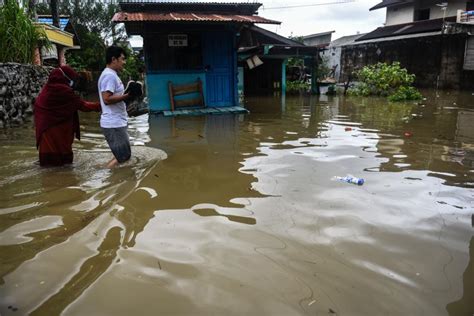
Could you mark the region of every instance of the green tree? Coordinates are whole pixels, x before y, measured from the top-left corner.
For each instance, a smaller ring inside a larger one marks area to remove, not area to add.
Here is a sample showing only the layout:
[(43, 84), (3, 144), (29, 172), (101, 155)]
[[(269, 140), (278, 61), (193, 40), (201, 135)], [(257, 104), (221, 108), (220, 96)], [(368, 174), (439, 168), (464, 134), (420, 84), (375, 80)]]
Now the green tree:
[(127, 58), (125, 66), (123, 70), (120, 74), (121, 79), (125, 82), (129, 80), (142, 80), (141, 75), (143, 73), (144, 69), (144, 64), (140, 57), (130, 49), (128, 47), (124, 47), (127, 52)]
[[(303, 67), (304, 65), (304, 59), (301, 57), (289, 57), (287, 61), (287, 66), (290, 67), (295, 67), (295, 66), (299, 67)], [(303, 46), (303, 36), (296, 36), (290, 35), (288, 38), (292, 40), (301, 43)]]

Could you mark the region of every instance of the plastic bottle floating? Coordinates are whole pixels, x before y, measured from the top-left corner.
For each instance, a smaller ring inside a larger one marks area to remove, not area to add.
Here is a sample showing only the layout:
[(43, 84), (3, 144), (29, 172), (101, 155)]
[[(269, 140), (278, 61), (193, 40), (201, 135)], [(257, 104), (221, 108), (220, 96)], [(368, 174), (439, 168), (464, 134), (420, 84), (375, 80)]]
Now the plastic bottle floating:
[(364, 180), (363, 178), (359, 178), (348, 175), (344, 177), (336, 176), (333, 178), (339, 181), (350, 183), (358, 185), (362, 185), (364, 184)]

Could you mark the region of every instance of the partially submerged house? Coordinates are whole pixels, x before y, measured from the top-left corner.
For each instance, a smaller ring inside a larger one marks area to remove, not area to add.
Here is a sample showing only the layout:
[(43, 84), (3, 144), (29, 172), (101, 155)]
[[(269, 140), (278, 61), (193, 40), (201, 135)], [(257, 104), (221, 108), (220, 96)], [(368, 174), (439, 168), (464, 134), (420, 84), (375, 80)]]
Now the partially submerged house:
[(122, 1), (119, 3), (121, 11), (115, 14), (113, 21), (117, 23), (124, 23), (128, 35), (142, 35), (146, 69), (146, 83), (150, 109), (154, 111), (163, 111), (182, 106), (204, 105), (208, 107), (226, 107), (239, 105), (238, 86), (238, 45), (242, 30), (257, 23), (280, 24), (279, 22), (263, 18), (256, 14), (261, 4), (257, 3), (196, 3), (133, 1)]
[(285, 93), (286, 87), (286, 68), (288, 58), (295, 57), (306, 59), (316, 67), (317, 61), (317, 57), (321, 50), (320, 46), (314, 47), (310, 47), (291, 39), (282, 36), (254, 25), (244, 27), (240, 33), (240, 39), (238, 45), (239, 73), (243, 74), (243, 90), (248, 94), (275, 92), (280, 92)]
[(385, 26), (379, 28), (356, 39), (354, 43), (343, 48), (341, 54), (342, 69), (341, 80), (347, 80), (354, 70), (369, 64), (398, 61), (410, 72), (416, 74), (416, 84), (421, 87), (458, 88), (470, 89), (474, 88), (474, 18), (474, 1), (459, 0), (441, 3), (435, 0), (384, 0), (369, 10), (376, 10), (385, 8), (387, 12)]

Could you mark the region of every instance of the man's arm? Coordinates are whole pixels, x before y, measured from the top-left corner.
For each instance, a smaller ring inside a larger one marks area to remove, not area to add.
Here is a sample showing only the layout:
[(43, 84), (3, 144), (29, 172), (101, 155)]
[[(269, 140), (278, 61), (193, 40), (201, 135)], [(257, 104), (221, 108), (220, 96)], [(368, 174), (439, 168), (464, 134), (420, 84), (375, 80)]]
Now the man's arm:
[(129, 98), (129, 94), (118, 95), (114, 96), (112, 92), (108, 91), (103, 91), (105, 92), (101, 92), (102, 98), (103, 100), (106, 105), (112, 105), (117, 103), (128, 99)]

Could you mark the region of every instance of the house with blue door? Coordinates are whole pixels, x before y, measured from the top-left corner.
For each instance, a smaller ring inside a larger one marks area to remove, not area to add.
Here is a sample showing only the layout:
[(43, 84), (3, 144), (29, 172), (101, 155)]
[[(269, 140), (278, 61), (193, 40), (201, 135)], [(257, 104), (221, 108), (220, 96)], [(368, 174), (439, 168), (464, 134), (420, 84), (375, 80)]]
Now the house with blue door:
[(238, 69), (237, 46), (241, 30), (245, 27), (256, 23), (281, 24), (279, 22), (263, 18), (257, 15), (260, 3), (194, 3), (135, 1), (119, 1), (120, 11), (114, 15), (113, 22), (124, 23), (128, 34), (142, 36), (146, 68), (146, 84), (150, 110), (156, 112), (174, 110), (178, 107), (196, 106), (220, 108), (239, 105), (238, 90)]

